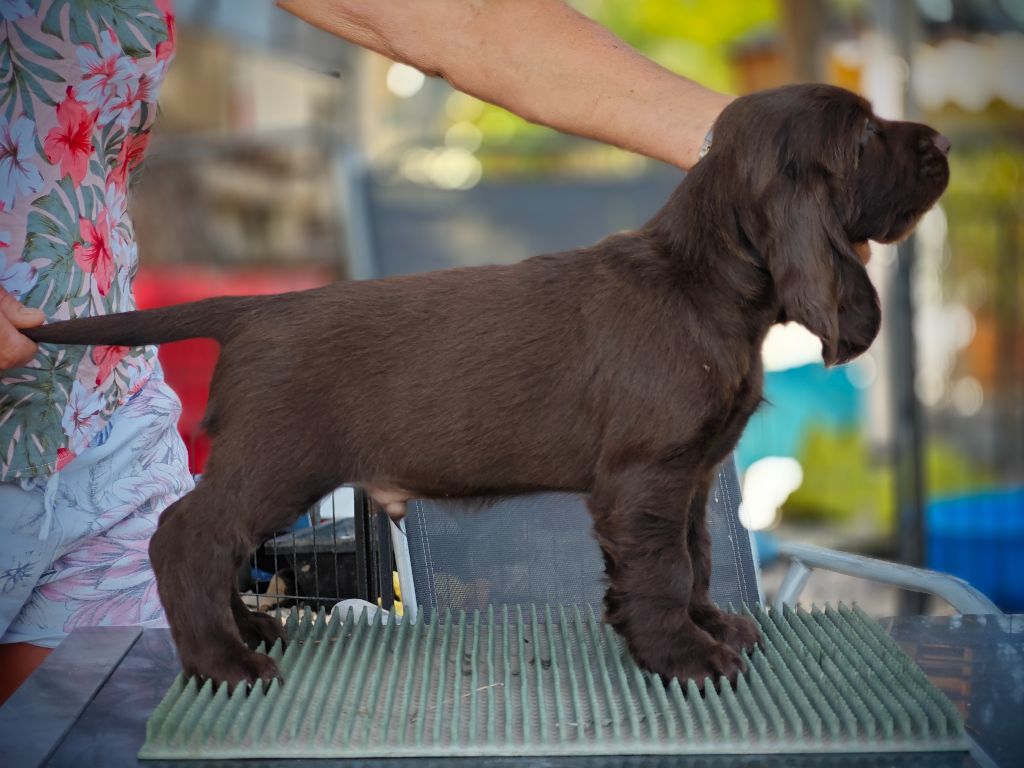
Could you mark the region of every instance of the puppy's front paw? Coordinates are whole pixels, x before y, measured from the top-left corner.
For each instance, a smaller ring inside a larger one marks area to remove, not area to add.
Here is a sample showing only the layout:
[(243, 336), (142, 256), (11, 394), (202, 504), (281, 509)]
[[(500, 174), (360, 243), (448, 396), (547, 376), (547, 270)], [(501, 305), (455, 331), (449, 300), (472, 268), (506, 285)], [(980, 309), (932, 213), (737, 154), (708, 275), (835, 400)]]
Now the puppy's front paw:
[(722, 677), (726, 678), (730, 683), (734, 683), (739, 675), (746, 671), (746, 665), (740, 654), (724, 643), (714, 642), (705, 645), (691, 646), (688, 653), (680, 654), (674, 661), (670, 676), (677, 677), (684, 686), (687, 680), (692, 679), (699, 684), (709, 677), (714, 685), (718, 686)]
[(739, 674), (747, 669), (741, 654), (724, 643), (718, 641), (701, 628), (688, 622), (688, 628), (670, 637), (663, 636), (647, 638), (648, 643), (641, 641), (632, 653), (640, 665), (660, 675), (666, 680), (676, 676), (685, 689), (686, 681), (693, 679), (699, 684), (709, 677), (717, 687), (722, 676), (734, 683)]
[(690, 616), (694, 623), (720, 642), (724, 643), (737, 652), (748, 651), (759, 645), (762, 639), (758, 623), (746, 615), (724, 612), (711, 603), (691, 605)]

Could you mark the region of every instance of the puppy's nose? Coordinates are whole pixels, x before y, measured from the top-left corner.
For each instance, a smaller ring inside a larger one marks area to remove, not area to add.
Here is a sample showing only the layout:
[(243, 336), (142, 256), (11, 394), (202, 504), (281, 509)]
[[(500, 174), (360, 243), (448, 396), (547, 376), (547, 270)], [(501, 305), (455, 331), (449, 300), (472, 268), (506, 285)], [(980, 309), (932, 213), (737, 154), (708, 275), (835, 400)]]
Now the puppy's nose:
[(936, 148), (944, 155), (948, 155), (951, 148), (951, 140), (944, 135), (940, 134), (936, 134), (932, 140)]

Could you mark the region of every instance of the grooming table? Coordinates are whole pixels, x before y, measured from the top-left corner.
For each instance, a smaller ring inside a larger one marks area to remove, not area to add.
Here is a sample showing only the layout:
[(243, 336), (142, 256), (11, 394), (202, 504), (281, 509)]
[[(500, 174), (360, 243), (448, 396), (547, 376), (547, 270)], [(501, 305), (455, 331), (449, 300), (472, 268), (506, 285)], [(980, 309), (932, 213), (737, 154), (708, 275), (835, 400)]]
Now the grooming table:
[[(0, 711), (0, 766), (121, 766), (138, 764), (137, 755), (145, 737), (146, 721), (179, 673), (167, 630), (109, 629), (76, 630)], [(802, 755), (762, 756), (758, 755), (625, 758), (465, 758), (460, 764), (561, 766), (668, 765), (734, 766), (775, 765), (911, 766), (1016, 765), (1024, 751), (1024, 681), (1024, 616), (915, 617), (883, 620), (880, 624), (964, 714), (967, 734), (972, 744), (971, 754)], [(215, 766), (308, 765), (306, 761), (283, 759), (262, 761), (208, 761)], [(407, 760), (358, 760), (358, 765), (411, 765)], [(414, 761), (419, 766), (452, 764), (450, 758)], [(334, 763), (354, 767), (357, 763), (340, 760)]]

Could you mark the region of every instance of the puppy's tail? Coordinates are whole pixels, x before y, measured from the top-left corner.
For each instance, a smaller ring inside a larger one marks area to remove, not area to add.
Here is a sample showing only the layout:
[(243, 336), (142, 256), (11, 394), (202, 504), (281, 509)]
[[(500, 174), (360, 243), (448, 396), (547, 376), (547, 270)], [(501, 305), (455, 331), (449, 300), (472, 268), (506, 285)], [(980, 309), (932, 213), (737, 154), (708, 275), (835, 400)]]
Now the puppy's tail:
[(218, 297), (173, 306), (62, 321), (20, 331), (36, 343), (135, 346), (163, 343), (193, 338), (213, 338), (221, 342), (230, 335), (236, 317), (254, 306), (258, 297)]

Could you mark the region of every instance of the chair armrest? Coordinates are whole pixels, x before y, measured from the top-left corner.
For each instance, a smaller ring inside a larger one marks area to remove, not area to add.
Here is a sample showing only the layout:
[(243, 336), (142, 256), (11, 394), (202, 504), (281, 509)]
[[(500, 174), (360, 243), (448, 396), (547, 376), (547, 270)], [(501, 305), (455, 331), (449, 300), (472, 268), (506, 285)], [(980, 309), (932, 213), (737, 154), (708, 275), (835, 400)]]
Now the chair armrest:
[(932, 594), (948, 602), (961, 614), (1001, 614), (1000, 609), (981, 592), (964, 580), (954, 576), (929, 570), (805, 544), (779, 542), (779, 554), (792, 562), (774, 602), (776, 607), (795, 604), (813, 569), (821, 569), (891, 585), (907, 590)]

